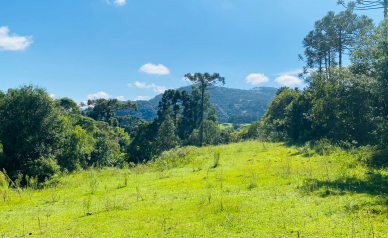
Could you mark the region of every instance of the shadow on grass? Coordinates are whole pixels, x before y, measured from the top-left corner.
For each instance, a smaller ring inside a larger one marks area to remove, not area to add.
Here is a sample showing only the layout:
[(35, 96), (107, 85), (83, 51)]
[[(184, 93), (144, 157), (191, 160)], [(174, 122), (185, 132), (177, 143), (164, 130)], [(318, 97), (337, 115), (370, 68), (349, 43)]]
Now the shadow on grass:
[(384, 176), (377, 173), (372, 174), (368, 175), (367, 179), (363, 180), (352, 178), (345, 178), (341, 180), (327, 181), (323, 181), (314, 179), (310, 179), (304, 182), (304, 186), (299, 187), (300, 191), (306, 194), (313, 194), (321, 197), (340, 196), (351, 194), (365, 194), (378, 197), (378, 203), (369, 205), (383, 205), (385, 208), (385, 213), (388, 212), (388, 176)]
[(320, 189), (324, 187), (331, 188), (338, 190), (345, 191), (353, 193), (363, 193), (371, 195), (388, 195), (388, 176), (383, 176), (380, 174), (370, 174), (367, 180), (361, 180), (353, 178), (346, 178), (342, 180), (329, 181), (309, 180), (307, 181), (305, 186), (309, 186), (316, 189)]

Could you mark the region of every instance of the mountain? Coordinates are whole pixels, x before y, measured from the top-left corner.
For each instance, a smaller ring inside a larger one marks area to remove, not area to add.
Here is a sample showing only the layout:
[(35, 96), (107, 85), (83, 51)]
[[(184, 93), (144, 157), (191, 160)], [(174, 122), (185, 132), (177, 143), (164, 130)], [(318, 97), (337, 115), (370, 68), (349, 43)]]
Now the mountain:
[[(270, 103), (276, 95), (277, 88), (267, 87), (258, 87), (248, 90), (221, 87), (216, 87), (208, 91), (210, 95), (210, 101), (216, 109), (220, 122), (236, 122), (236, 120), (240, 123), (250, 123), (259, 120), (264, 114)], [(148, 101), (135, 101), (138, 105), (139, 111), (137, 112), (126, 111), (119, 114), (121, 115), (135, 115), (147, 121), (152, 121), (156, 116), (159, 102), (162, 98), (162, 94), (161, 94)], [(177, 89), (180, 90), (185, 90), (191, 93), (191, 87), (187, 86)]]

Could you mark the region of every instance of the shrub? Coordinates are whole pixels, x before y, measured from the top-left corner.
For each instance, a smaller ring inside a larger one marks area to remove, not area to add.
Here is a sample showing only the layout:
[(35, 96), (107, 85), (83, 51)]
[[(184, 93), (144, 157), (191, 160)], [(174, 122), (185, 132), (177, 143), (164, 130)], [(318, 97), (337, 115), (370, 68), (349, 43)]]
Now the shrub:
[(61, 147), (61, 142), (64, 128), (63, 128), (65, 117), (61, 110), (44, 89), (29, 85), (16, 89), (9, 89), (0, 102), (0, 139), (3, 145), (4, 158), (0, 160), (0, 169), (5, 168), (12, 179), (16, 179), (19, 172), (29, 175), (39, 175), (39, 178), (51, 176), (52, 172), (56, 170), (55, 160), (50, 160), (50, 156), (60, 153)]

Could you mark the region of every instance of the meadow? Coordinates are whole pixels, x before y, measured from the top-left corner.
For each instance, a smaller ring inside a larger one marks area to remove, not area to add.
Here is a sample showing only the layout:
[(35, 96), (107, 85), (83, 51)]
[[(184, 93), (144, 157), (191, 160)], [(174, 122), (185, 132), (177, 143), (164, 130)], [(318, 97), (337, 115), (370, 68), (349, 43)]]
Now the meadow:
[(33, 179), (27, 187), (1, 188), (0, 207), (0, 237), (208, 237), (388, 237), (388, 170), (371, 168), (365, 165), (362, 152), (351, 152), (336, 148), (319, 154), (307, 148), (290, 147), (280, 143), (265, 143), (257, 141), (249, 141), (241, 143), (200, 148), (186, 147), (163, 153), (158, 160), (142, 165), (134, 166), (128, 165), (123, 168), (112, 168), (94, 169), (60, 176), (46, 182), (43, 188), (38, 188)]

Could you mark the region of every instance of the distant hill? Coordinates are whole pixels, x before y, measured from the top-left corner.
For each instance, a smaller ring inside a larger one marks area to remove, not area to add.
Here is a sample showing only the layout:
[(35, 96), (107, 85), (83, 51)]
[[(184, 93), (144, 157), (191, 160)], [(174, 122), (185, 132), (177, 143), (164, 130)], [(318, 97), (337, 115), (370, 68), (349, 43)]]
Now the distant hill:
[[(210, 101), (216, 109), (220, 121), (225, 122), (233, 122), (237, 120), (241, 123), (249, 123), (260, 119), (267, 109), (270, 103), (276, 95), (277, 88), (267, 87), (259, 87), (249, 90), (237, 89), (222, 87), (218, 87), (210, 90), (209, 91), (211, 97)], [(136, 101), (138, 105), (139, 111), (137, 112), (132, 112), (128, 111), (120, 113), (122, 115), (135, 115), (147, 121), (152, 121), (156, 116), (159, 102), (162, 98), (162, 94), (161, 94), (148, 101)], [(179, 90), (185, 90), (191, 93), (191, 88), (187, 86), (179, 88)]]

